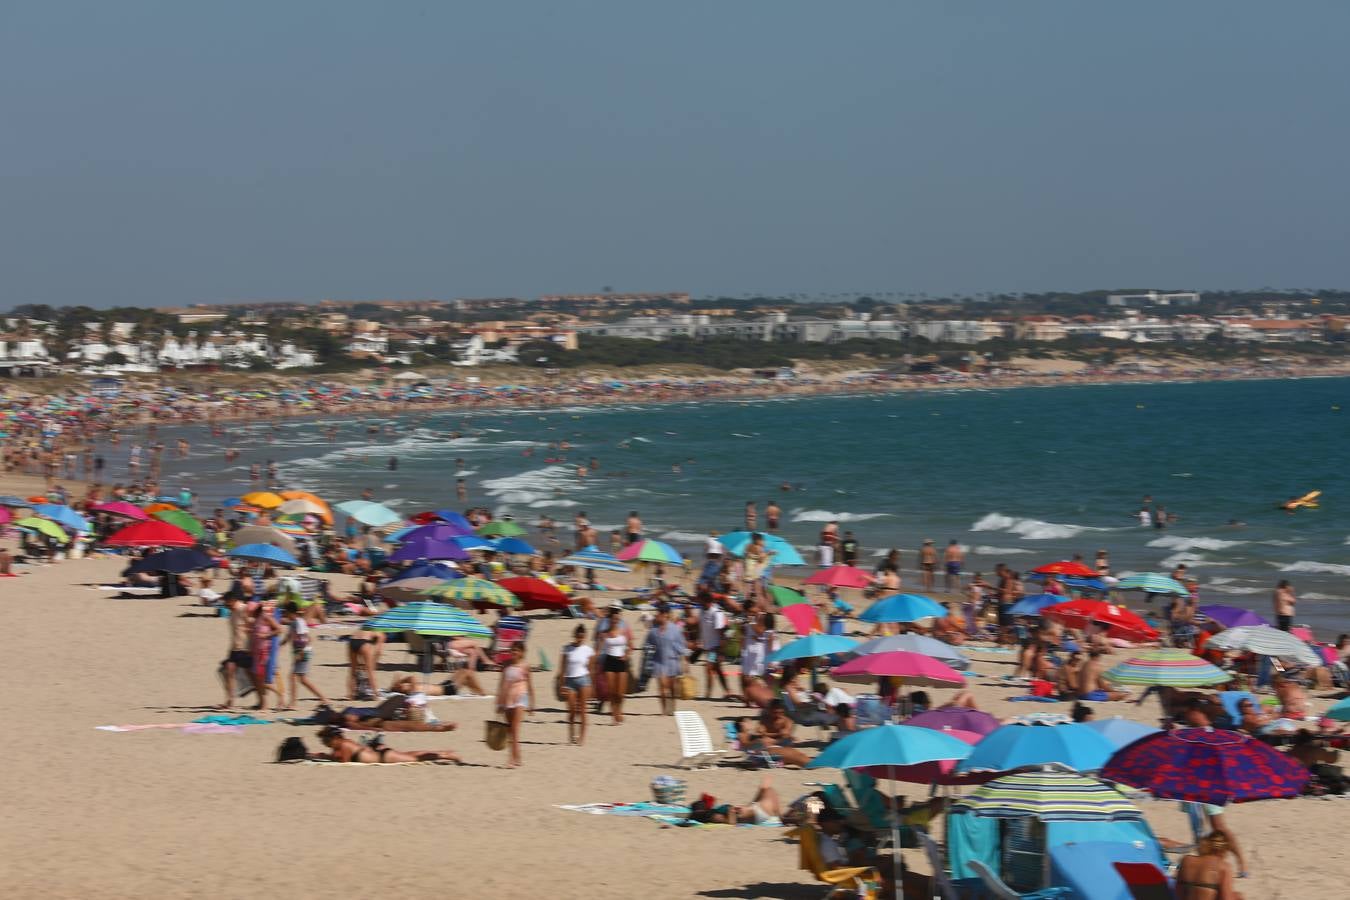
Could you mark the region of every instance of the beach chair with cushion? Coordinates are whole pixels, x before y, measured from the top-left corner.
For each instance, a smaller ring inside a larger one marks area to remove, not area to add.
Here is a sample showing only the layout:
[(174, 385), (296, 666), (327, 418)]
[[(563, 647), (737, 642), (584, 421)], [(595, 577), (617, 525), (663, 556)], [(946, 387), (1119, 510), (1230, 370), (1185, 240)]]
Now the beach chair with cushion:
[(872, 867), (849, 867), (827, 868), (821, 853), (818, 836), (813, 826), (803, 825), (789, 831), (787, 836), (796, 838), (799, 843), (799, 868), (810, 872), (819, 881), (830, 887), (824, 896), (832, 898), (839, 896), (839, 890), (848, 889), (852, 896), (874, 900), (881, 876)]
[(971, 860), (966, 864), (979, 875), (983, 888), (978, 896), (995, 898), (999, 900), (1037, 900), (1072, 896), (1068, 888), (1052, 887), (1026, 893), (1020, 893), (1010, 887), (982, 861)]
[(1175, 895), (1165, 873), (1157, 866), (1150, 863), (1130, 862), (1114, 862), (1113, 867), (1122, 878), (1130, 892), (1131, 897), (1135, 900), (1174, 900)]
[(687, 710), (675, 711), (674, 717), (681, 743), (681, 758), (677, 764), (686, 768), (709, 767), (715, 764), (727, 751), (714, 749), (711, 737), (704, 721), (698, 712)]

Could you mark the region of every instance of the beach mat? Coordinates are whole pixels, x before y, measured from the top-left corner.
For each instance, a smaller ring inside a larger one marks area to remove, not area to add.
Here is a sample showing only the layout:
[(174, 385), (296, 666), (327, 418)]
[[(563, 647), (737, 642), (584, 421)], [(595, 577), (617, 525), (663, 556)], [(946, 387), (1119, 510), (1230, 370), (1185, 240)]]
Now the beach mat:
[(348, 763), (326, 760), (311, 760), (303, 759), (279, 761), (275, 764), (284, 765), (329, 766), (336, 766), (346, 768), (365, 768), (411, 766), (458, 766), (459, 764), (451, 760), (425, 760), (402, 762), (378, 763)]

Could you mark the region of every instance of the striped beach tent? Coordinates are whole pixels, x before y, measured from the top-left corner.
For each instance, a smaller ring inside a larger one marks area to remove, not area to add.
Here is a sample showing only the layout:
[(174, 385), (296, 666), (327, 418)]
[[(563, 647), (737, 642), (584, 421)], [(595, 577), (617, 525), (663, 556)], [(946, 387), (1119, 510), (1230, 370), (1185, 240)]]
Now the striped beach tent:
[(1156, 685), (1175, 687), (1200, 687), (1228, 682), (1233, 677), (1205, 660), (1183, 649), (1159, 649), (1139, 652), (1112, 667), (1103, 674), (1105, 678), (1115, 684)]
[(1143, 814), (1117, 789), (1095, 778), (1073, 773), (1053, 771), (1011, 773), (988, 782), (952, 805), (950, 812), (954, 814), (967, 813), (983, 817), (1010, 818), (1032, 817), (1045, 821), (1110, 821), (1143, 820)]

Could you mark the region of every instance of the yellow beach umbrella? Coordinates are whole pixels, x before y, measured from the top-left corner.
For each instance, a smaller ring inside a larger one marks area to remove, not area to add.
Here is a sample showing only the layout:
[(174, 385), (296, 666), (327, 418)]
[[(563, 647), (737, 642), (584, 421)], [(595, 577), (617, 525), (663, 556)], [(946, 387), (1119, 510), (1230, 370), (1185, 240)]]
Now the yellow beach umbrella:
[(241, 499), (244, 503), (265, 509), (273, 509), (280, 506), (287, 501), (276, 493), (268, 491), (259, 491), (245, 494)]

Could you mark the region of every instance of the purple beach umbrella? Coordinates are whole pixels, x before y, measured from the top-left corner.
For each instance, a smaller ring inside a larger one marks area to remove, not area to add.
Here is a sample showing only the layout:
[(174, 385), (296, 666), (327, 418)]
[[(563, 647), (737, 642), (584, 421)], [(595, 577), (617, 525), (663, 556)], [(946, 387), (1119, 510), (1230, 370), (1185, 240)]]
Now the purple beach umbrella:
[(388, 556), (390, 562), (411, 562), (419, 560), (463, 560), (468, 558), (468, 553), (456, 544), (448, 541), (443, 541), (428, 537), (415, 537), (410, 540), (405, 540), (398, 549)]
[(927, 711), (911, 717), (902, 724), (938, 730), (948, 730), (969, 732), (984, 736), (999, 728), (1001, 724), (996, 717), (986, 712), (962, 707), (946, 707)]
[(1211, 620), (1226, 628), (1249, 626), (1271, 626), (1270, 622), (1261, 616), (1249, 610), (1232, 606), (1215, 604), (1198, 606), (1197, 611)]

